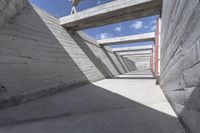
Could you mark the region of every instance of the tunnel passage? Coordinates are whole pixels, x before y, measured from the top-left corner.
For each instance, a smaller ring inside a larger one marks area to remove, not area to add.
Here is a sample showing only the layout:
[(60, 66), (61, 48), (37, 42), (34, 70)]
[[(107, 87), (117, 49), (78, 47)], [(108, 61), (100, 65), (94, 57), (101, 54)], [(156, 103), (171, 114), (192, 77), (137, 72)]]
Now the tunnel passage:
[[(200, 128), (199, 105), (199, 88), (200, 36), (199, 27), (200, 3), (196, 0), (184, 0), (180, 1), (168, 0), (140, 0), (142, 1), (130, 0), (122, 1), (118, 0), (74, 14), (77, 16), (68, 16), (58, 19), (36, 6), (32, 5), (25, 0), (1, 0), (0, 3), (0, 133), (20, 133), (24, 132), (53, 133), (55, 132), (62, 133), (68, 132), (73, 133), (82, 132), (93, 133), (95, 132), (114, 133), (118, 132), (129, 133), (135, 132), (140, 133), (152, 132), (153, 133), (199, 133)], [(140, 34), (129, 36), (130, 40), (127, 40), (127, 36), (123, 37), (97, 41), (79, 30), (137, 18), (159, 14), (159, 18), (156, 24), (156, 32), (146, 34), (146, 38)], [(152, 41), (151, 45), (136, 47), (109, 48), (109, 46), (115, 44), (131, 43), (129, 41)], [(124, 6), (114, 6), (110, 10), (105, 10), (107, 5), (109, 8), (113, 4), (123, 4)], [(96, 13), (101, 13), (99, 15), (89, 11), (99, 8)], [(83, 18), (76, 17), (87, 12)], [(107, 19), (100, 21), (102, 17), (105, 19), (107, 14)], [(120, 15), (118, 11), (122, 11)]]

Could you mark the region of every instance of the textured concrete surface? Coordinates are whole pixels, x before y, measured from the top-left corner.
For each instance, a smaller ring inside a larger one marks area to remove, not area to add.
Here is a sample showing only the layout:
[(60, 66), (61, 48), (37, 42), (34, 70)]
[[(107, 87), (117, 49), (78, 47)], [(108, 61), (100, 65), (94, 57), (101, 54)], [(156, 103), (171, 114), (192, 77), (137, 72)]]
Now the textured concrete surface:
[(183, 0), (179, 1), (169, 0), (164, 0), (162, 14), (162, 24), (161, 43), (161, 71), (160, 84), (168, 99), (179, 116), (187, 129), (189, 133), (200, 133), (200, 75), (200, 30), (200, 1), (192, 0)]
[(137, 70), (145, 70), (150, 69), (150, 60), (146, 61), (138, 61), (135, 63), (137, 68)]
[(158, 14), (160, 13), (162, 4), (160, 0), (115, 0), (115, 1), (105, 4), (92, 8), (76, 13), (78, 14), (68, 16), (61, 18), (60, 19), (61, 25), (71, 30), (79, 30), (94, 27), (106, 25), (110, 24), (124, 21), (128, 20), (135, 19), (147, 16)]
[(118, 54), (122, 56), (131, 55), (148, 55), (152, 54), (152, 51), (150, 50), (142, 50), (140, 51), (135, 51), (121, 52), (117, 52)]
[[(80, 133), (84, 132), (91, 133), (114, 133), (118, 132), (129, 133), (184, 133), (184, 132), (176, 116), (169, 103), (168, 103), (159, 86), (155, 86), (155, 80), (151, 79), (108, 79), (99, 81), (92, 84), (69, 90), (44, 98), (14, 107), (0, 111), (0, 121), (1, 125), (7, 123), (8, 125), (1, 126), (0, 133), (20, 133), (24, 132), (33, 133), (64, 133), (68, 132), (73, 133)], [(133, 73), (125, 73), (131, 75), (135, 73), (140, 74), (149, 74), (149, 72), (135, 72)], [(13, 122), (13, 124), (8, 124)]]
[(150, 55), (132, 55), (134, 56), (131, 55), (127, 55), (122, 57), (130, 58), (131, 60), (132, 56), (134, 58), (150, 58), (152, 56)]
[(26, 1), (28, 0), (1, 0), (0, 3), (0, 27), (3, 24), (19, 12), (22, 8), (26, 6), (28, 2)]
[(98, 40), (98, 44), (101, 45), (105, 46), (112, 45), (122, 44), (135, 43), (140, 42), (151, 41), (155, 41), (155, 33), (153, 32), (151, 33), (138, 34), (134, 35), (126, 36), (113, 38)]
[(66, 29), (61, 26), (59, 20), (50, 15), (44, 11), (34, 6), (28, 5), (0, 27), (0, 90), (2, 91), (0, 97), (0, 108), (4, 108), (10, 106), (18, 104), (50, 94), (67, 87), (71, 88), (78, 85), (92, 82), (111, 77), (125, 72), (122, 65), (117, 58), (115, 54), (100, 47), (95, 40), (80, 32), (73, 33), (69, 33)]
[(138, 71), (139, 70), (146, 70), (150, 69), (150, 63), (151, 59), (150, 55), (145, 55), (147, 56), (143, 55), (126, 55), (125, 57), (129, 60), (133, 61)]
[[(95, 40), (80, 32), (69, 32), (60, 25), (60, 21), (47, 13), (37, 8), (26, 4), (26, 0), (0, 0), (0, 89), (1, 93), (0, 98), (0, 133), (17, 133), (26, 132), (33, 133), (37, 132), (41, 133), (88, 132), (86, 133), (101, 132), (110, 133), (114, 132), (133, 133), (131, 132), (144, 133), (148, 132), (157, 133), (183, 133), (182, 127), (177, 119), (175, 114), (158, 86), (155, 86), (155, 81), (149, 72), (136, 71), (122, 75), (118, 75), (135, 69), (140, 70), (149, 69), (149, 61), (140, 61), (119, 55), (107, 49), (102, 49)], [(176, 112), (180, 117), (188, 133), (199, 133), (200, 127), (200, 103), (199, 99), (200, 95), (199, 87), (200, 79), (199, 73), (200, 69), (200, 2), (196, 0), (184, 0), (180, 1), (168, 0), (164, 0), (162, 13), (161, 70), (160, 84), (165, 94)], [(159, 12), (161, 4), (160, 0), (118, 0), (101, 6), (100, 7), (102, 12), (98, 15), (97, 7), (81, 12), (75, 16), (71, 16), (60, 19), (65, 22), (63, 25), (72, 30), (76, 30), (103, 25), (107, 24), (145, 16)], [(77, 88), (77, 86), (91, 82), (95, 83)], [(66, 25), (68, 20), (73, 21), (73, 25)], [(98, 80), (113, 77), (114, 78), (96, 82)], [(116, 8), (109, 8), (114, 3)], [(108, 18), (103, 20), (105, 14)], [(77, 18), (80, 14), (83, 18)], [(88, 14), (92, 16), (83, 16)], [(117, 14), (116, 18), (112, 17)], [(124, 2), (124, 7), (118, 5), (123, 5)]]

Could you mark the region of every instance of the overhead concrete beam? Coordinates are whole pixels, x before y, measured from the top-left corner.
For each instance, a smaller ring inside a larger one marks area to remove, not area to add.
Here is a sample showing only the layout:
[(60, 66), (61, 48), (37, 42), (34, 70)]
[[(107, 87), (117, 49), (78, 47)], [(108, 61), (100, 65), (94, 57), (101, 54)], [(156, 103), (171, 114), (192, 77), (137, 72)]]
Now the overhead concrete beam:
[[(151, 57), (151, 54), (146, 54), (148, 55), (135, 55), (133, 56), (135, 57), (141, 57), (144, 58), (142, 57), (146, 58)], [(134, 55), (126, 55), (124, 56), (122, 56), (127, 58), (131, 57)]]
[(148, 50), (152, 50), (152, 45), (147, 45), (143, 46), (135, 46), (127, 47), (113, 48), (112, 49), (113, 52), (122, 52), (131, 51), (135, 51)]
[(152, 54), (152, 51), (150, 50), (143, 50), (145, 51), (140, 51), (126, 52), (119, 52), (118, 54), (122, 56), (129, 55), (148, 55)]
[(143, 17), (159, 14), (161, 11), (162, 4), (161, 0), (118, 0), (111, 2), (95, 7), (79, 12), (76, 14), (71, 15), (60, 18), (60, 22), (62, 26), (63, 26), (69, 30), (79, 30), (106, 25), (110, 24), (124, 21), (133, 19), (137, 19)]
[(134, 43), (141, 42), (150, 41), (154, 41), (155, 39), (155, 33), (153, 32), (151, 33), (137, 34), (135, 35), (120, 37), (106, 39), (98, 40), (99, 45), (107, 46), (110, 45), (116, 45), (123, 44)]

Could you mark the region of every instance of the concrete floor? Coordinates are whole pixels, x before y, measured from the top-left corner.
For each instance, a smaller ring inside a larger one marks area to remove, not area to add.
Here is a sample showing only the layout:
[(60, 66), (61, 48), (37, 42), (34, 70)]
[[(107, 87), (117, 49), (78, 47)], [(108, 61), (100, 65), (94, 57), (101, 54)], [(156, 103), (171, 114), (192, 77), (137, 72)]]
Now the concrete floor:
[(135, 71), (123, 74), (124, 75), (118, 75), (114, 78), (119, 79), (154, 79), (154, 77), (151, 72), (152, 71), (146, 70), (137, 70), (139, 71)]
[[(24, 104), (0, 111), (0, 133), (185, 133), (175, 114), (159, 87), (155, 85), (155, 79), (137, 79), (131, 78), (131, 76), (135, 77), (135, 73), (126, 73), (120, 79), (119, 75), (117, 79), (108, 79), (99, 81), (92, 84), (69, 90), (58, 94)], [(126, 74), (129, 77), (124, 78)], [(141, 73), (136, 72), (141, 76)]]

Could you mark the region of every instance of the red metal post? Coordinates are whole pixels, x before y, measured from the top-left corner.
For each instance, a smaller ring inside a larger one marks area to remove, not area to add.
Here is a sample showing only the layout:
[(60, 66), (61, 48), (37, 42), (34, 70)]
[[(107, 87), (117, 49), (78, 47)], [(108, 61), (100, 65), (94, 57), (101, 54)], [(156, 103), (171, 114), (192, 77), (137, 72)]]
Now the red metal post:
[(156, 51), (154, 52), (156, 52), (155, 57), (156, 68), (155, 72), (156, 70), (156, 75), (155, 75), (158, 80), (159, 74), (159, 66), (160, 68), (159, 63), (159, 59), (160, 61), (159, 56), (159, 54), (160, 50), (159, 52), (160, 48), (160, 18), (157, 19), (156, 32), (156, 43), (155, 41), (156, 46), (154, 47), (156, 47)]

